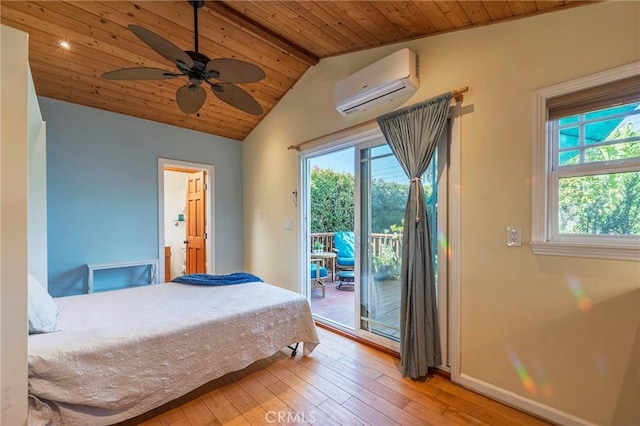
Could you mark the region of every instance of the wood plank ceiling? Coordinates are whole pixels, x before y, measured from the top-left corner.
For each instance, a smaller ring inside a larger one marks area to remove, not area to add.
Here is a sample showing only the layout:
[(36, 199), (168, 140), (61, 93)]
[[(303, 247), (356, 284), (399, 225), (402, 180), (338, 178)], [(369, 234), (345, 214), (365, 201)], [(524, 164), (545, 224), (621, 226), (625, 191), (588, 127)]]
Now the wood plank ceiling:
[[(175, 71), (174, 66), (146, 45), (127, 28), (130, 23), (142, 26), (169, 40), (183, 50), (193, 50), (193, 8), (185, 1), (3, 1), (0, 7), (1, 23), (30, 33), (30, 62), (37, 93), (43, 96), (191, 129), (242, 141), (305, 72), (322, 58), (449, 31), (459, 30), (571, 7), (593, 2), (585, 1), (257, 1), (207, 1), (199, 13), (199, 50), (211, 58), (230, 57), (256, 64), (266, 72), (266, 78), (258, 82), (239, 85), (256, 99), (265, 111), (262, 116), (253, 116), (226, 105), (210, 93), (198, 116), (184, 114), (176, 106), (175, 91), (186, 83), (186, 78), (154, 81), (107, 81), (100, 74), (114, 69), (140, 66), (155, 67)], [(60, 40), (68, 41), (72, 49), (66, 50), (58, 46)]]

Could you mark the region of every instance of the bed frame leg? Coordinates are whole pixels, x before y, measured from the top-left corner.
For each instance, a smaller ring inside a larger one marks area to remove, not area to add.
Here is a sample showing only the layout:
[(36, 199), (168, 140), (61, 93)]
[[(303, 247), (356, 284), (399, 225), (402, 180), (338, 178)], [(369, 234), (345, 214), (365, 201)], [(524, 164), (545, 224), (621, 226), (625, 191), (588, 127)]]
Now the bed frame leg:
[(291, 356), (292, 358), (296, 356), (298, 347), (300, 342), (297, 342), (293, 348), (290, 344), (288, 347), (289, 348), (293, 351), (292, 352)]

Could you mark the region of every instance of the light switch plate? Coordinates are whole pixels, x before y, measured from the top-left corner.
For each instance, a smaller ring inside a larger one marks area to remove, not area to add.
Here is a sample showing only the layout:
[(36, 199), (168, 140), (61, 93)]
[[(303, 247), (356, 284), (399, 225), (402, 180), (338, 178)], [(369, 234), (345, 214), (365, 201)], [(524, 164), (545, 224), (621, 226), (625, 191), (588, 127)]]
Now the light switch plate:
[(283, 224), (283, 229), (286, 230), (292, 230), (292, 221), (290, 220), (285, 220)]
[(521, 247), (522, 245), (521, 232), (521, 228), (515, 227), (508, 227), (506, 231), (506, 245), (509, 247)]

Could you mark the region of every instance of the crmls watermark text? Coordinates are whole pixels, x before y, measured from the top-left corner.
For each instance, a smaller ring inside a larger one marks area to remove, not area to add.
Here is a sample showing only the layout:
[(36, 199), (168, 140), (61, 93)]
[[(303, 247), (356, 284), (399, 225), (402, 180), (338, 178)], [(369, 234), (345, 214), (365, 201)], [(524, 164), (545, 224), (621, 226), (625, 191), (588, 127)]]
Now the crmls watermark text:
[(310, 411), (309, 413), (288, 411), (268, 411), (265, 416), (265, 420), (269, 423), (296, 423), (303, 422), (313, 424), (316, 420), (314, 411)]

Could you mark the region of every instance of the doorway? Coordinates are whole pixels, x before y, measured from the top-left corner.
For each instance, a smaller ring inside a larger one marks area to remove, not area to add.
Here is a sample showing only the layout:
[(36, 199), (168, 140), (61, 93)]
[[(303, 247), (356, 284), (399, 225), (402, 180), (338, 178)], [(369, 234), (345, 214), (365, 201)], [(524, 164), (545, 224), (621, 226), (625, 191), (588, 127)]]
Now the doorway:
[[(318, 320), (348, 331), (358, 336), (394, 350), (399, 350), (400, 313), (400, 267), (402, 255), (402, 228), (409, 183), (405, 174), (379, 130), (361, 138), (353, 137), (350, 142), (342, 141), (342, 145), (302, 154), (304, 211), (302, 216), (307, 227), (302, 239), (307, 252), (312, 253), (315, 239), (322, 238), (331, 241), (331, 233), (338, 230), (325, 230), (324, 235), (312, 232), (316, 230), (312, 194), (312, 189), (320, 183), (314, 180), (313, 168), (323, 164), (336, 165), (335, 156), (345, 152), (351, 152), (353, 179), (352, 205), (355, 258), (353, 272), (353, 294), (347, 315), (351, 316), (351, 321), (336, 321), (332, 311), (328, 314), (322, 309), (324, 300), (319, 289), (314, 286), (310, 268), (314, 256), (310, 254), (306, 257), (304, 269), (310, 278), (307, 290), (314, 314)], [(452, 121), (438, 143), (438, 148), (427, 171), (422, 178), (426, 199), (432, 237), (431, 243), (436, 274), (440, 330), (443, 360), (449, 360), (449, 270), (447, 245), (449, 210), (449, 149)], [(342, 283), (339, 278), (327, 279), (327, 293)], [(344, 189), (334, 189), (333, 194), (345, 193)], [(335, 276), (328, 265), (327, 277)], [(448, 370), (448, 366), (443, 364), (442, 369)]]
[(334, 151), (310, 157), (306, 160), (307, 180), (309, 184), (307, 193), (309, 218), (310, 273), (311, 285), (309, 293), (312, 310), (317, 317), (333, 326), (355, 332), (355, 294), (353, 285), (341, 285), (337, 274), (341, 272), (333, 236), (338, 232), (355, 232), (355, 151), (354, 146)]
[(180, 275), (196, 273), (214, 273), (213, 215), (215, 198), (213, 192), (214, 167), (210, 165), (184, 162), (175, 160), (159, 159), (159, 176), (158, 180), (159, 196), (159, 251), (162, 277), (168, 282)]

